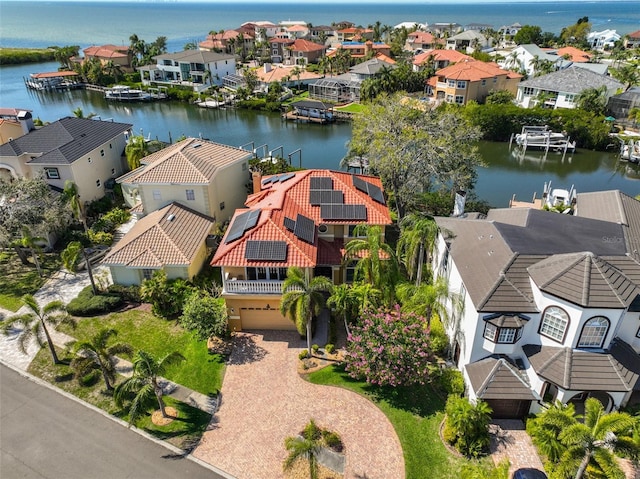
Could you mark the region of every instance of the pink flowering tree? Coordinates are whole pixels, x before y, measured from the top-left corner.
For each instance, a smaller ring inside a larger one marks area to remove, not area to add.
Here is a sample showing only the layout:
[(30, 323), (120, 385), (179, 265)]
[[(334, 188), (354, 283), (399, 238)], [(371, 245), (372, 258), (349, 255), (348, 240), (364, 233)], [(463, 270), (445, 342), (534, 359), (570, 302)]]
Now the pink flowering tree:
[(423, 384), (428, 380), (429, 366), (432, 360), (429, 331), (425, 318), (411, 312), (402, 312), (397, 304), (393, 311), (368, 311), (363, 314), (357, 325), (352, 326), (348, 339), (346, 361), (346, 370), (352, 378), (363, 379), (370, 384), (394, 386)]

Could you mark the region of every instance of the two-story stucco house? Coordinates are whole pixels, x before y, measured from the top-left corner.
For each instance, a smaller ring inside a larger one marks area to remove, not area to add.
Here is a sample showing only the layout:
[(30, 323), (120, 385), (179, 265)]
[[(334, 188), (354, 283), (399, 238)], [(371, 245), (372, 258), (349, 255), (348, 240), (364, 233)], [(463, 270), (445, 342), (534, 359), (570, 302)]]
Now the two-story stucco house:
[(253, 157), (253, 153), (242, 149), (196, 138), (189, 138), (165, 148), (144, 158), (140, 167), (120, 177), (116, 181), (121, 184), (124, 198), (127, 205), (145, 214), (158, 210), (173, 202), (179, 202), (222, 223), (228, 220), (236, 209), (242, 207), (247, 195), (246, 185), (251, 181), (248, 162)]
[(13, 177), (24, 177), (31, 178), (41, 174), (52, 187), (62, 189), (67, 180), (73, 181), (77, 186), (80, 199), (85, 203), (103, 197), (105, 193), (105, 182), (110, 179), (115, 179), (126, 171), (126, 163), (123, 158), (127, 135), (131, 133), (132, 124), (71, 117), (67, 117), (31, 131), (0, 146), (0, 170), (4, 170)]
[(640, 259), (640, 202), (618, 191), (577, 194), (574, 216), (527, 208), (490, 210), (487, 216), (475, 214), (435, 219), (441, 229), (433, 265), (435, 273), (448, 279), (450, 289), (461, 296), (461, 304), (450, 305), (451, 317), (448, 333), (451, 339), (453, 360), (464, 376), (469, 398), (486, 400), (497, 417), (519, 417), (539, 410), (542, 403), (556, 400), (581, 404), (589, 397), (597, 397), (609, 411), (640, 399)]
[(352, 238), (355, 226), (360, 224), (379, 225), (383, 228), (392, 223), (379, 178), (328, 170), (306, 170), (261, 178), (257, 173), (254, 179), (254, 193), (247, 198), (246, 208), (237, 210), (211, 264), (222, 268), (223, 296), (226, 301), (232, 329), (295, 329), (293, 322), (281, 315), (279, 310), (283, 282), (289, 267), (301, 267), (309, 278), (321, 275), (330, 278), (334, 284), (352, 281), (355, 265), (342, 263), (346, 243)]
[(147, 85), (157, 84), (162, 85), (184, 85), (192, 87), (195, 92), (204, 91), (213, 85), (222, 86), (224, 77), (236, 73), (236, 62), (235, 55), (202, 50), (188, 50), (180, 52), (160, 55), (153, 57), (157, 64), (143, 66), (138, 68), (141, 74), (142, 84)]
[(488, 63), (471, 59), (467, 59), (446, 67), (436, 72), (435, 76), (428, 80), (428, 92), (437, 101), (445, 101), (449, 103), (464, 104), (471, 100), (482, 102), (492, 91), (505, 90), (515, 94), (522, 75), (502, 69), (495, 63)]

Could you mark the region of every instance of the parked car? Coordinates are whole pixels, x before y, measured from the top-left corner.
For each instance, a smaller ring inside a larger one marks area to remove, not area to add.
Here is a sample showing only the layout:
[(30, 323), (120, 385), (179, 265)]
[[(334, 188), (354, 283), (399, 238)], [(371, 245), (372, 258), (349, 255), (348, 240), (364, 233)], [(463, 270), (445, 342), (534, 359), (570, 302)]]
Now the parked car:
[(530, 468), (522, 468), (514, 471), (513, 479), (548, 479), (546, 474), (538, 469)]

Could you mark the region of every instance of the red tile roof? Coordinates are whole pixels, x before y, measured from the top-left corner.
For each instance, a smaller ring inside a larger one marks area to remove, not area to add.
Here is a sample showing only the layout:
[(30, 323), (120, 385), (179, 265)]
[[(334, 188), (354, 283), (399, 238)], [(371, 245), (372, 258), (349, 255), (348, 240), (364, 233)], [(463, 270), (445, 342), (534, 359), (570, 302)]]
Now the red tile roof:
[(640, 38), (640, 30), (637, 30), (637, 31), (630, 33), (627, 36), (632, 39), (636, 39)]
[(508, 78), (519, 78), (523, 76), (503, 69), (496, 64), (473, 60), (466, 60), (446, 67), (436, 72), (437, 76), (455, 80), (478, 81), (499, 76), (505, 76)]
[[(295, 221), (299, 213), (312, 220), (316, 226), (322, 223), (327, 224), (345, 225), (356, 224), (387, 225), (392, 223), (387, 206), (374, 201), (369, 195), (354, 188), (351, 173), (327, 170), (307, 170), (298, 172), (290, 179), (284, 182), (264, 185), (263, 190), (248, 197), (245, 203), (248, 209), (237, 210), (233, 218), (249, 210), (261, 210), (257, 225), (244, 233), (240, 239), (227, 244), (225, 235), (211, 263), (214, 266), (299, 267), (314, 267), (318, 265), (339, 265), (345, 248), (342, 240), (331, 241), (319, 238), (315, 232), (313, 245), (300, 239), (284, 226), (285, 216)], [(321, 217), (320, 206), (312, 206), (309, 201), (311, 177), (330, 177), (333, 181), (333, 189), (342, 191), (344, 195), (344, 204), (358, 204), (365, 205), (367, 212), (367, 220), (326, 220)], [(246, 244), (248, 240), (269, 241), (285, 241), (289, 247), (286, 262), (260, 261), (248, 261), (245, 257)], [(372, 184), (382, 189), (380, 178), (364, 175), (355, 175)]]
[(85, 57), (115, 58), (119, 58), (126, 57), (130, 47), (124, 46), (119, 46), (108, 44), (109, 45), (96, 46), (92, 46), (84, 49), (83, 52)]
[(305, 52), (322, 51), (327, 48), (323, 45), (306, 40), (302, 39), (297, 39), (293, 44), (287, 47), (293, 51)]
[(569, 59), (573, 62), (581, 63), (590, 61), (592, 55), (584, 51), (574, 47), (568, 46), (557, 49), (556, 53), (559, 57), (563, 57), (565, 54), (569, 55)]
[(413, 62), (416, 65), (421, 65), (425, 62), (431, 57), (434, 61), (448, 61), (451, 63), (456, 63), (464, 60), (468, 60), (472, 58), (472, 57), (455, 50), (435, 49), (431, 49), (415, 56)]

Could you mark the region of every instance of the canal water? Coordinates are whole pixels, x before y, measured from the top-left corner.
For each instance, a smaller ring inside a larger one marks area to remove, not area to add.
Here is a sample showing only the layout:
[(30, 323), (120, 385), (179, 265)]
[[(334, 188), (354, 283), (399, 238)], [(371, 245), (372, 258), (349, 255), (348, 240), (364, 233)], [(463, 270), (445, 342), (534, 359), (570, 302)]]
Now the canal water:
[[(23, 79), (33, 72), (56, 71), (58, 64), (54, 63), (0, 67), (0, 107), (30, 109), (34, 117), (50, 122), (72, 114), (79, 106), (86, 115), (94, 113), (105, 119), (134, 124), (134, 132), (165, 141), (174, 140), (184, 135), (204, 138), (234, 146), (250, 144), (262, 150), (278, 150), (286, 157), (291, 155), (292, 164), (310, 168), (324, 168), (337, 169), (347, 150), (346, 145), (351, 137), (351, 126), (348, 122), (325, 125), (286, 122), (276, 113), (266, 113), (232, 109), (214, 110), (176, 102), (122, 103), (106, 101), (101, 93), (81, 90), (60, 92), (39, 92), (26, 88)], [(636, 166), (619, 162), (616, 151), (596, 152), (579, 149), (573, 154), (543, 153), (532, 151), (523, 156), (514, 154), (505, 143), (480, 142), (479, 149), (488, 167), (480, 169), (475, 194), (497, 208), (506, 206), (514, 193), (518, 200), (530, 200), (535, 192), (540, 197), (545, 181), (566, 189), (574, 185), (578, 192), (617, 189), (634, 196), (640, 193), (640, 172)]]

